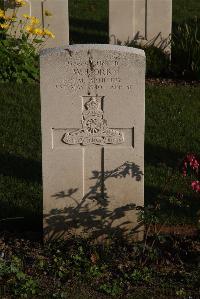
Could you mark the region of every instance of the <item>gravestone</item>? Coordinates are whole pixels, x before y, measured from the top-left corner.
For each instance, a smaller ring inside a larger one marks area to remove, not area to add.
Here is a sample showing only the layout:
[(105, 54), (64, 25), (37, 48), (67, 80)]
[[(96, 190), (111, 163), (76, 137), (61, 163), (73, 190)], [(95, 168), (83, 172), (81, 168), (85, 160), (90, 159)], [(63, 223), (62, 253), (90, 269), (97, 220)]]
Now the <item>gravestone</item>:
[(110, 43), (116, 44), (118, 39), (122, 44), (128, 41), (132, 41), (134, 39), (140, 42), (144, 43), (156, 39), (154, 44), (158, 46), (162, 43), (166, 45), (166, 51), (170, 52), (170, 47), (168, 44), (170, 40), (172, 25), (172, 0), (109, 0), (109, 31)]
[(137, 227), (136, 205), (143, 206), (144, 198), (144, 103), (145, 77), (145, 56), (142, 50), (122, 46), (102, 45), (73, 45), (66, 48), (48, 49), (42, 51), (40, 60), (41, 76), (42, 147), (44, 218), (44, 231), (46, 239), (73, 234), (87, 235), (95, 239), (112, 236), (129, 234), (132, 238), (137, 239), (141, 234), (142, 227)]
[[(18, 18), (25, 20), (23, 17), (23, 14), (28, 14), (28, 15), (37, 17), (41, 21), (40, 28), (45, 28), (51, 30), (55, 36), (55, 39), (50, 38), (45, 42), (44, 47), (45, 48), (55, 47), (62, 46), (69, 44), (69, 31), (68, 8), (68, 0), (26, 0), (27, 4), (21, 7), (18, 7), (16, 11)], [(6, 10), (6, 14), (10, 16), (13, 12), (12, 6), (9, 5), (12, 4), (11, 0), (4, 0)], [(19, 29), (16, 24), (16, 28)], [(48, 17), (48, 12), (50, 14)]]

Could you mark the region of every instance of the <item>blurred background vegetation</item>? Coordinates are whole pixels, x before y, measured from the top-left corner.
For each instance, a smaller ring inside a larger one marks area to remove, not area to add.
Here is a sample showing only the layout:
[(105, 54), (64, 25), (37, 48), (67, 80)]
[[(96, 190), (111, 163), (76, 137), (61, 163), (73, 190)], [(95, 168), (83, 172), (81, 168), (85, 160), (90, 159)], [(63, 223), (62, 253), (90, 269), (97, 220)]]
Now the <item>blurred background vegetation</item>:
[[(147, 61), (147, 77), (159, 78), (157, 77), (190, 80), (200, 80), (200, 0), (173, 0), (173, 17), (172, 28), (171, 47), (172, 51), (171, 56), (166, 54), (163, 47), (159, 48), (155, 47), (153, 42), (145, 45), (136, 44), (136, 41), (131, 41), (127, 46), (139, 47), (145, 50)], [(108, 26), (108, 20), (109, 16), (108, 9), (109, 0), (69, 0), (69, 18), (70, 44), (93, 43), (109, 43)], [(4, 76), (10, 72), (10, 63), (12, 63), (12, 72), (14, 80), (20, 81), (20, 75), (25, 83), (33, 80), (38, 80), (39, 72), (35, 71), (39, 64), (35, 63), (35, 67), (30, 67), (30, 58), (22, 57), (22, 60), (26, 61), (28, 66), (28, 73), (24, 68), (18, 56), (15, 55), (11, 45), (6, 54), (1, 45), (0, 50), (1, 67), (0, 74), (0, 81), (8, 81), (9, 76)], [(0, 0), (0, 5), (3, 6), (3, 0)], [(31, 66), (34, 66), (32, 61)], [(5, 63), (7, 60), (9, 63)], [(7, 78), (6, 80), (1, 78)]]
[[(145, 46), (139, 46), (145, 50), (147, 59), (147, 76), (152, 77), (170, 77), (196, 80), (200, 79), (200, 29), (199, 25), (200, 11), (200, 0), (173, 0), (173, 7), (172, 40), (171, 44), (172, 50), (171, 61), (169, 56), (165, 55), (163, 49), (157, 49), (152, 45), (144, 47)], [(108, 0), (102, 0), (98, 1), (92, 0), (69, 0), (69, 11), (70, 33), (70, 43), (109, 43), (108, 28)], [(136, 46), (135, 42), (131, 42), (129, 46)]]

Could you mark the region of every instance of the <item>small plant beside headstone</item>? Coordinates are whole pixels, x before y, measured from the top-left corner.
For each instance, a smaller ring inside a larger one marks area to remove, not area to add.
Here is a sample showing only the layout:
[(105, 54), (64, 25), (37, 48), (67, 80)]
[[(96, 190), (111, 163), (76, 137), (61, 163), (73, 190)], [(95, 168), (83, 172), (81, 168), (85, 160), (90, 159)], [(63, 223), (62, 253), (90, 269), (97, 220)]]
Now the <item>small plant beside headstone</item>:
[(174, 26), (173, 36), (172, 43), (172, 66), (173, 72), (176, 77), (182, 77), (188, 79), (199, 80), (200, 78), (200, 22), (200, 18), (195, 17), (189, 21)]
[(13, 8), (12, 15), (7, 15), (5, 10), (0, 10), (0, 62), (1, 66), (0, 75), (0, 81), (3, 82), (13, 81), (16, 82), (26, 82), (37, 81), (39, 76), (38, 57), (38, 52), (42, 45), (49, 38), (55, 38), (54, 34), (48, 29), (43, 29), (40, 24), (40, 20), (34, 16), (31, 16), (27, 14), (24, 14), (22, 19), (17, 17), (17, 11), (21, 6), (26, 5), (26, 1), (19, 0), (15, 0)]

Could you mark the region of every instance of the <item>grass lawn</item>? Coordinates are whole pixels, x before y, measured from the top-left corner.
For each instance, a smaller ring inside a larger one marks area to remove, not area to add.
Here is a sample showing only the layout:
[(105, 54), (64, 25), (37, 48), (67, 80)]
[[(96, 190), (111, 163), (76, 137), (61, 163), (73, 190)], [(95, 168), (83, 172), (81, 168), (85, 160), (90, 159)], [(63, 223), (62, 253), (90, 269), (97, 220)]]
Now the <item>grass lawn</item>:
[(95, 0), (69, 0), (69, 13), (70, 35), (70, 44), (79, 43), (108, 43), (108, 0), (93, 1)]
[[(169, 222), (174, 223), (179, 222), (194, 222), (196, 212), (199, 208), (199, 204), (197, 200), (198, 195), (191, 192), (184, 180), (180, 171), (181, 163), (186, 153), (191, 152), (199, 154), (200, 144), (200, 137), (199, 130), (200, 120), (199, 116), (200, 102), (200, 87), (154, 87), (150, 86), (146, 88), (146, 123), (145, 146), (145, 197), (146, 203), (152, 203), (160, 193), (161, 201), (161, 206), (163, 211)], [(177, 197), (178, 193), (183, 194), (182, 202), (187, 206), (191, 204), (192, 208), (178, 207), (173, 210), (173, 207), (168, 205), (166, 200), (173, 196)]]
[(187, 22), (188, 21), (192, 19), (194, 19), (195, 16), (200, 17), (200, 1), (198, 0), (172, 0), (173, 6), (173, 22), (176, 23), (181, 23), (185, 21)]
[[(187, 152), (199, 153), (200, 143), (200, 120), (199, 116), (200, 106), (200, 87), (167, 87), (147, 86), (146, 91), (146, 124), (145, 147), (145, 199), (146, 203), (150, 203), (156, 199), (160, 193), (165, 217), (167, 216), (171, 222), (194, 222), (198, 208), (197, 194), (189, 191), (178, 170), (178, 164)], [(0, 151), (0, 198), (1, 204), (0, 215), (0, 219), (16, 217), (26, 217), (23, 219), (12, 219), (0, 222), (1, 228), (8, 225), (12, 228), (17, 226), (28, 229), (39, 230), (41, 226), (42, 202), (41, 155), (40, 102), (39, 85), (19, 85), (1, 84), (0, 101), (1, 105), (0, 116), (1, 120)], [(184, 193), (184, 201), (192, 204), (192, 208), (179, 208), (173, 216), (172, 209), (166, 209), (166, 199), (178, 193)], [(164, 187), (166, 180), (175, 169), (175, 175), (165, 189)], [(170, 214), (165, 212), (170, 210)]]
[[(20, 86), (7, 84), (1, 85), (0, 100), (1, 105), (0, 116), (1, 121), (0, 150), (0, 198), (1, 202), (0, 219), (8, 217), (25, 217), (25, 224), (31, 226), (26, 229), (38, 229), (40, 224), (42, 207), (41, 180), (41, 144), (40, 121), (40, 109), (39, 86)], [(10, 220), (5, 223), (12, 227), (19, 224), (24, 225), (24, 221), (20, 220)], [(4, 226), (5, 222), (3, 220), (0, 225)]]

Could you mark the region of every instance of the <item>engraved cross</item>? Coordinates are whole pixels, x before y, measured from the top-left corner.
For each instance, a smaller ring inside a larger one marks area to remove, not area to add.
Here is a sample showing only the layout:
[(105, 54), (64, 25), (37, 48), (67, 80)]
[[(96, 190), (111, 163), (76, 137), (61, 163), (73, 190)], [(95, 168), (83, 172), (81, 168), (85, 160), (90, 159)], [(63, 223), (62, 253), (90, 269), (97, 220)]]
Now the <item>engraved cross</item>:
[(62, 136), (60, 136), (62, 144), (69, 146), (77, 145), (82, 147), (82, 158), (83, 180), (83, 197), (87, 193), (89, 188), (91, 188), (91, 173), (96, 169), (101, 175), (101, 192), (103, 197), (104, 191), (103, 192), (104, 181), (104, 151), (106, 147), (114, 147), (117, 149), (127, 145), (133, 146), (132, 141), (133, 133), (133, 129), (127, 128), (122, 129), (114, 128), (109, 128), (108, 124), (106, 119), (104, 119), (103, 101), (105, 97), (101, 96), (82, 96), (82, 111), (81, 128), (77, 129), (68, 129), (63, 132)]

